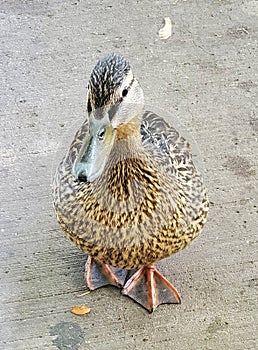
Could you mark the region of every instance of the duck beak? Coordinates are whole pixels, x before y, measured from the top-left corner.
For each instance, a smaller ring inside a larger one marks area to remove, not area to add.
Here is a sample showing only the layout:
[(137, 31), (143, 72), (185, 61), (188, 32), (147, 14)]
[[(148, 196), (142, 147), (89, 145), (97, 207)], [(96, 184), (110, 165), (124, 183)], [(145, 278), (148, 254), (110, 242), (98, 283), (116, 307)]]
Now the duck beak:
[(91, 182), (98, 178), (102, 173), (104, 169), (114, 143), (115, 137), (115, 129), (111, 125), (109, 115), (105, 114), (101, 119), (96, 119), (92, 112), (89, 118), (89, 133), (82, 146), (79, 153), (77, 158), (74, 164), (73, 171), (75, 177), (80, 181)]

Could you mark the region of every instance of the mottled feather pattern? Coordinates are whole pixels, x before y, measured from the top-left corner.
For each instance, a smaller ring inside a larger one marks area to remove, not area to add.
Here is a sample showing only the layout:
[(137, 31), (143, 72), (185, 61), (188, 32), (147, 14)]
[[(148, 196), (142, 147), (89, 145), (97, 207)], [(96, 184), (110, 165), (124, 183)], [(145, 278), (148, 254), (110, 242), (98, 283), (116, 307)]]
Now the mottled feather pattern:
[[(72, 168), (88, 129), (88, 122), (84, 123), (82, 127), (77, 133), (67, 155), (57, 170), (54, 187), (55, 208), (58, 219), (67, 236), (82, 250), (103, 262), (115, 266), (129, 269), (136, 268), (152, 263), (168, 256), (182, 249), (197, 236), (205, 223), (208, 211), (208, 201), (206, 191), (201, 178), (192, 161), (190, 144), (161, 118), (150, 112), (145, 112), (141, 127), (141, 148), (135, 153), (128, 143), (122, 140), (112, 151), (109, 162), (100, 177), (91, 183), (79, 183), (72, 174)], [(125, 157), (121, 159), (120, 152), (124, 146)]]
[(130, 66), (128, 61), (121, 57), (119, 57), (113, 54), (106, 57), (99, 61), (92, 71), (90, 79), (89, 88), (92, 92), (91, 96), (92, 98), (90, 102), (91, 108), (95, 109), (97, 113), (95, 113), (96, 117), (101, 117), (102, 113), (102, 109), (112, 101), (114, 102), (114, 98), (115, 92), (122, 82), (125, 76), (130, 70)]

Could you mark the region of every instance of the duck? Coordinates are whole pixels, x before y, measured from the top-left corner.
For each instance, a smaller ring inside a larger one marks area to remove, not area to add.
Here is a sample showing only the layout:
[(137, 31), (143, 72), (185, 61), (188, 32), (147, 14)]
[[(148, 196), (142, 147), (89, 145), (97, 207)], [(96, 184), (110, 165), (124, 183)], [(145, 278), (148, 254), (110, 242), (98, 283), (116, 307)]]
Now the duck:
[(196, 238), (203, 228), (207, 219), (209, 204), (207, 191), (200, 173), (194, 165), (190, 143), (179, 132), (162, 117), (150, 111), (145, 110), (144, 95), (140, 84), (134, 75), (128, 60), (121, 55), (112, 53), (99, 60), (91, 72), (87, 90), (87, 115), (82, 125), (77, 132), (66, 154), (57, 168), (53, 184), (54, 211), (65, 236), (88, 256), (85, 266), (85, 282), (91, 291), (110, 284), (121, 288), (122, 294), (131, 298), (151, 313), (161, 304), (182, 303), (178, 290), (156, 269), (156, 263), (184, 249)]

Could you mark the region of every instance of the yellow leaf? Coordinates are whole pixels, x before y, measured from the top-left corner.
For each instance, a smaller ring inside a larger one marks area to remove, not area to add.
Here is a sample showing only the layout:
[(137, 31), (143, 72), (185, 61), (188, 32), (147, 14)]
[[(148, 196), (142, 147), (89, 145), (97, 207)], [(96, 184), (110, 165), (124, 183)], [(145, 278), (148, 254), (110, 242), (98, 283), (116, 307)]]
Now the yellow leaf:
[(90, 312), (91, 310), (91, 308), (85, 305), (77, 305), (79, 306), (75, 306), (71, 309), (71, 313), (72, 313), (76, 315), (81, 316), (86, 314)]

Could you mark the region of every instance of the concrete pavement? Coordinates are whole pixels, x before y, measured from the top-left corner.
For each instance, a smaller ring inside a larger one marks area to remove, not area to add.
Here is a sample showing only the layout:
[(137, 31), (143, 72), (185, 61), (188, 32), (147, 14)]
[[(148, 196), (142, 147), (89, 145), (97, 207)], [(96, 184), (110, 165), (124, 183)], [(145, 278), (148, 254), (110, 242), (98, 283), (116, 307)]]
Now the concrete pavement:
[[(46, 349), (99, 350), (142, 349), (213, 350), (222, 349), (257, 349), (257, 229), (258, 207), (258, 127), (257, 106), (258, 66), (257, 51), (258, 29), (258, 2), (250, 0), (179, 1), (112, 1), (91, 2), (81, 0), (19, 1), (1, 0), (0, 8), (1, 122), (1, 213), (0, 350)], [(127, 57), (144, 90), (147, 105), (160, 108), (171, 113), (198, 144), (211, 202), (209, 220), (202, 234), (189, 248), (160, 263), (159, 269), (181, 291), (182, 305), (162, 305), (151, 317), (140, 307), (111, 287), (93, 292), (81, 298), (75, 295), (84, 291), (83, 270), (85, 256), (65, 238), (56, 222), (52, 208), (51, 183), (54, 169), (67, 148), (74, 132), (86, 115), (86, 87), (90, 72), (98, 58), (109, 52), (118, 52)], [(160, 41), (157, 34), (165, 16), (169, 16), (173, 22), (172, 37), (165, 42)], [(72, 306), (85, 303), (91, 307), (91, 313), (81, 318), (69, 313)]]

